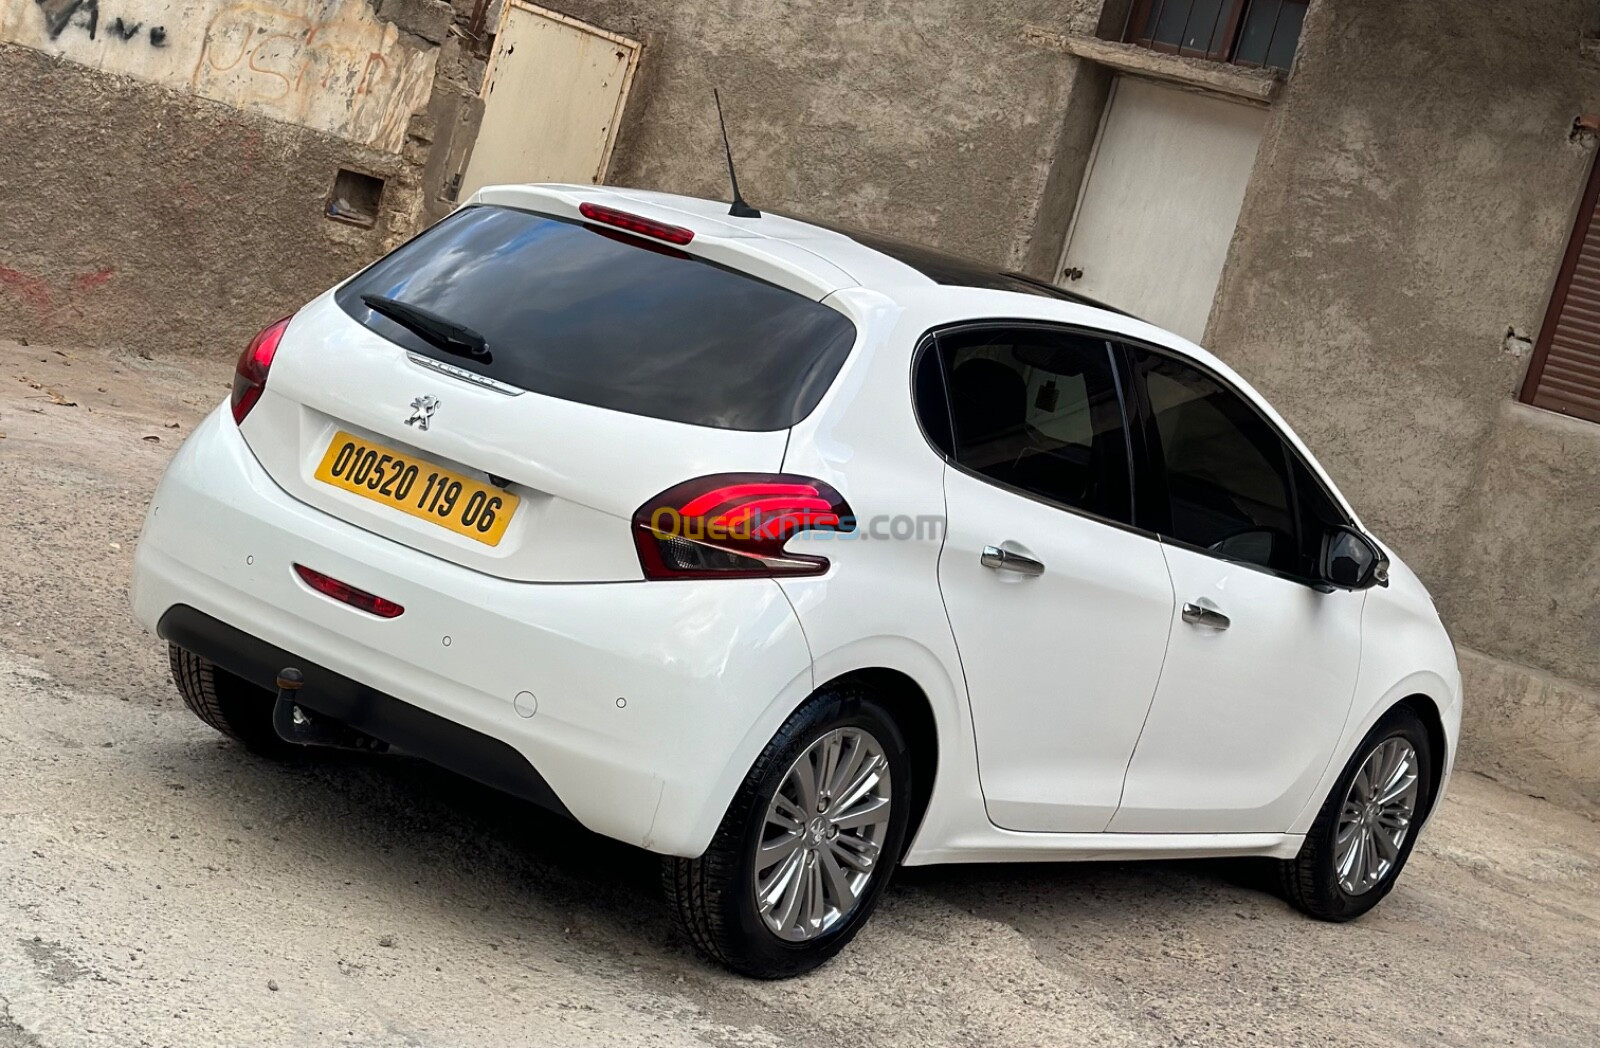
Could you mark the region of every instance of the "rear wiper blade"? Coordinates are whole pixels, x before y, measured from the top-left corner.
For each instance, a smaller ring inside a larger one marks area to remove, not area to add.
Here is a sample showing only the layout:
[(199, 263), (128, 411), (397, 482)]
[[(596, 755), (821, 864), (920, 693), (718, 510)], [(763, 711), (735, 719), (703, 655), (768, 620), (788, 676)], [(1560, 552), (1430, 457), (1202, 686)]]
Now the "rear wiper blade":
[(377, 294), (364, 294), (361, 299), (369, 308), (406, 328), (440, 349), (453, 354), (488, 362), (490, 355), (487, 340), (473, 329), (449, 320), (423, 308)]

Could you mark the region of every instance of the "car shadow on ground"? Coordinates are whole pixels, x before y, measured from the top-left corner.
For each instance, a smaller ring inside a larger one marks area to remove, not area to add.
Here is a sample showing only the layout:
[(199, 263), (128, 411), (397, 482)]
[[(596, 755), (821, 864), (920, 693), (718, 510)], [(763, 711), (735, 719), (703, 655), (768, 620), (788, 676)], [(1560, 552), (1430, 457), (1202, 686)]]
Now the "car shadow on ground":
[(659, 863), (654, 855), (588, 831), (569, 819), (413, 757), (310, 750), (303, 758), (281, 762), (257, 756), (230, 741), (186, 741), (164, 749), (151, 776), (186, 779), (186, 800), (194, 802), (199, 791), (210, 814), (257, 834), (268, 831), (279, 849), (297, 845), (321, 863), (336, 863), (347, 881), (371, 873), (379, 883), (427, 881), (427, 877), (469, 871), (474, 904), (524, 897), (577, 913), (592, 910), (596, 917), (625, 912), (629, 927), (655, 918), (642, 903), (659, 892)]
[[(188, 802), (199, 801), (224, 822), (237, 821), (255, 834), (268, 827), (276, 850), (299, 848), (332, 878), (393, 894), (396, 908), (452, 909), (479, 934), (515, 939), (576, 932), (584, 949), (601, 948), (630, 964), (679, 973), (690, 946), (671, 927), (660, 888), (659, 857), (586, 830), (570, 820), (414, 758), (323, 752), (293, 763), (279, 764), (252, 755), (230, 742), (182, 743), (162, 754), (163, 772), (190, 780)], [(1197, 860), (1191, 861), (980, 864), (903, 868), (881, 903), (884, 926), (902, 916), (914, 922), (923, 911), (963, 912), (1010, 925), (1025, 935), (1049, 935), (1056, 929), (1095, 927), (1110, 934), (1126, 921), (1181, 909), (1202, 920), (1207, 906), (1220, 907), (1231, 918), (1242, 908), (1283, 907), (1271, 894), (1271, 865), (1259, 860)]]

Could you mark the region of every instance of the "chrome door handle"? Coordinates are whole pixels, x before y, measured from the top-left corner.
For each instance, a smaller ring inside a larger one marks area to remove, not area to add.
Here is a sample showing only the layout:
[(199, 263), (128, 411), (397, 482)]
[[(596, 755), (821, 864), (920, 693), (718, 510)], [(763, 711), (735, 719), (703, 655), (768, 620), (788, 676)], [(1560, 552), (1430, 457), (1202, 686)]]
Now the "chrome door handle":
[(1185, 603), (1182, 609), (1182, 617), (1185, 622), (1194, 625), (1220, 630), (1226, 630), (1231, 624), (1230, 618), (1219, 611), (1193, 603)]
[(995, 546), (985, 546), (979, 559), (983, 566), (996, 570), (1016, 573), (1027, 576), (1038, 576), (1044, 573), (1045, 567), (1041, 561)]

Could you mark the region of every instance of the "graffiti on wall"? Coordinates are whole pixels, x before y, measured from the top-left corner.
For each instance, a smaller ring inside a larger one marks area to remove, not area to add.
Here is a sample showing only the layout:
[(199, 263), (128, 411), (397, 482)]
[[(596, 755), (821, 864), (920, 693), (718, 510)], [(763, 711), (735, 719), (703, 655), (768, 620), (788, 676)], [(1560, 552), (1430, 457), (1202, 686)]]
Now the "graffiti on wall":
[(374, 45), (372, 7), (364, 0), (349, 0), (332, 19), (300, 7), (246, 0), (221, 7), (206, 24), (203, 44), (191, 81), (198, 94), (242, 99), (262, 107), (287, 111), (296, 122), (318, 127), (335, 118), (366, 131), (371, 140), (398, 150), (411, 112), (426, 102), (433, 74), (433, 55), (398, 43), (394, 27), (379, 23), (390, 38), (386, 46)]
[[(99, 0), (35, 0), (43, 15), (45, 32), (51, 40), (56, 40), (70, 26), (75, 26), (85, 32), (90, 40), (95, 39), (99, 21)], [(131, 40), (145, 28), (143, 22), (130, 22), (118, 16), (107, 27), (107, 33), (124, 42)], [(148, 44), (153, 47), (165, 46), (165, 26), (149, 26), (148, 31)]]
[(391, 151), (399, 151), (408, 119), (428, 101), (436, 52), (377, 19), (368, 0), (0, 0), (0, 40), (59, 54), (94, 67), (193, 91), (197, 95)]
[(97, 0), (36, 0), (44, 16), (46, 31), (52, 39), (56, 38), (81, 11), (83, 19), (83, 24), (92, 39), (98, 19), (98, 7)]

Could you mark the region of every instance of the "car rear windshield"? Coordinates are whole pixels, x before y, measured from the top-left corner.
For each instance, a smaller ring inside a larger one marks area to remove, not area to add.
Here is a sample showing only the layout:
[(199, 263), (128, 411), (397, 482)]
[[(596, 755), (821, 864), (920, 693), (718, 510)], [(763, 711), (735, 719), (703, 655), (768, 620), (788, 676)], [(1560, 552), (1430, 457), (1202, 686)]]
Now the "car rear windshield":
[[(838, 372), (855, 340), (855, 328), (844, 315), (801, 295), (699, 258), (609, 230), (507, 207), (475, 206), (461, 210), (368, 268), (339, 290), (335, 298), (344, 311), (377, 334), (408, 349), (522, 389), (609, 409), (685, 423), (736, 430), (765, 431), (787, 428), (811, 413)], [(366, 304), (371, 297), (390, 299), (481, 336), (488, 355), (449, 351)]]

